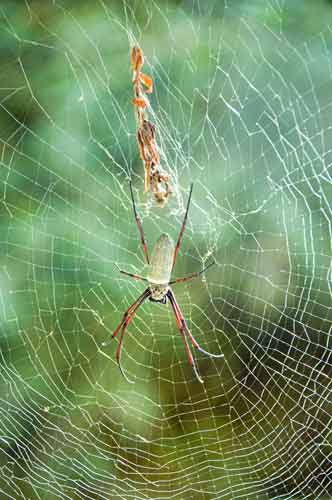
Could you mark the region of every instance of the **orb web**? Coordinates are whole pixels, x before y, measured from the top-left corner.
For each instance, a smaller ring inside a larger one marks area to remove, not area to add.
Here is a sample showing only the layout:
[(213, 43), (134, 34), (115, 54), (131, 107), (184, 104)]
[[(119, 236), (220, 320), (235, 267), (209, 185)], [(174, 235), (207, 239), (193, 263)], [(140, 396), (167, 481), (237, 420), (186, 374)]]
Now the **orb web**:
[[(331, 147), (331, 78), (330, 9), (326, 3), (238, 2), (131, 3), (109, 4), (100, 0), (88, 8), (55, 0), (51, 2), (24, 2), (13, 12), (8, 1), (1, 6), (3, 62), (0, 78), (1, 128), (1, 420), (1, 498), (136, 499), (241, 499), (323, 499), (331, 496)], [(130, 201), (130, 177), (150, 250), (162, 231), (177, 239), (191, 182), (195, 183), (188, 224), (173, 276), (180, 277), (202, 269), (212, 256), (217, 263), (201, 280), (172, 287), (194, 337), (209, 352), (226, 355), (223, 359), (212, 359), (193, 351), (204, 385), (195, 380), (171, 307), (145, 302), (126, 331), (121, 363), (134, 384), (125, 382), (115, 361), (117, 341), (110, 338), (125, 311), (143, 291), (144, 284), (120, 275), (116, 266), (141, 275), (147, 272)], [(137, 148), (129, 52), (136, 42), (143, 48), (154, 86), (149, 113), (155, 124), (162, 161), (172, 176), (173, 196), (162, 210), (143, 191), (143, 167)]]

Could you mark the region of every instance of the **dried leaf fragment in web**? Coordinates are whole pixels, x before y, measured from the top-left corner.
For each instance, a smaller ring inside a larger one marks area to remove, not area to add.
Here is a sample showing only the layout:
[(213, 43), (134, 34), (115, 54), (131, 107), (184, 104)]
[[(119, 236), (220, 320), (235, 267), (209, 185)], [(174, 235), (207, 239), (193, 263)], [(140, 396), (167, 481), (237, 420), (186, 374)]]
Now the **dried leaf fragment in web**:
[(143, 162), (145, 171), (144, 179), (145, 192), (151, 191), (153, 194), (158, 206), (163, 207), (166, 203), (171, 193), (170, 184), (170, 176), (163, 169), (160, 163), (160, 157), (158, 147), (156, 141), (156, 128), (149, 118), (148, 111), (150, 105), (149, 98), (145, 95), (153, 93), (153, 81), (151, 77), (141, 72), (141, 69), (144, 64), (144, 55), (142, 49), (137, 46), (133, 46), (131, 53), (131, 61), (133, 72), (133, 76), (134, 96), (133, 101), (138, 126), (137, 133), (137, 139), (139, 148), (140, 156)]

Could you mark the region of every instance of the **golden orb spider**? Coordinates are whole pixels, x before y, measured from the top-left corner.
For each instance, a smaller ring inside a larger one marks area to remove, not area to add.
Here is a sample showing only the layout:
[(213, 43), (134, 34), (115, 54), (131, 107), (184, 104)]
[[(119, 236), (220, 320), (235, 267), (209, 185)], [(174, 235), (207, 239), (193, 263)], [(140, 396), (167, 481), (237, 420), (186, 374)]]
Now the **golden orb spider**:
[(175, 246), (169, 235), (163, 234), (159, 237), (152, 251), (151, 259), (149, 259), (148, 249), (140, 217), (137, 212), (131, 182), (130, 183), (130, 189), (134, 214), (139, 231), (146, 261), (149, 266), (149, 271), (146, 278), (139, 275), (127, 272), (119, 269), (119, 272), (135, 279), (147, 282), (148, 286), (145, 290), (131, 306), (125, 312), (121, 321), (112, 335), (112, 339), (116, 337), (121, 330), (120, 337), (116, 355), (116, 359), (121, 372), (124, 377), (128, 382), (133, 383), (126, 375), (121, 365), (121, 353), (124, 334), (131, 321), (132, 321), (137, 311), (146, 299), (164, 304), (169, 300), (175, 316), (176, 322), (182, 336), (190, 364), (199, 382), (204, 383), (198, 372), (195, 361), (190, 349), (187, 336), (195, 348), (207, 356), (215, 358), (223, 358), (224, 354), (213, 354), (208, 352), (201, 348), (193, 336), (188, 327), (170, 285), (191, 280), (200, 276), (215, 263), (214, 261), (200, 271), (192, 274), (186, 277), (170, 280), (172, 271), (174, 267), (185, 229), (187, 220), (193, 187), (191, 183), (185, 215), (182, 224), (177, 242)]

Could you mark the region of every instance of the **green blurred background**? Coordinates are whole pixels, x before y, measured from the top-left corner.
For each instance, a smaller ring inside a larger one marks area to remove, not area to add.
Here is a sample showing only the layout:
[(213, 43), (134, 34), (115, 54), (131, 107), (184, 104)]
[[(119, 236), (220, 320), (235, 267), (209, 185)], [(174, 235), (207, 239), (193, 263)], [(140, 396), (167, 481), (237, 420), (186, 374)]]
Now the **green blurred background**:
[[(332, 499), (331, 450), (331, 200), (332, 9), (330, 1), (229, 1), (215, 0), (151, 2), (97, 1), (3, 1), (0, 7), (1, 72), (0, 77), (1, 216), (0, 495), (1, 499), (280, 499)], [(212, 254), (218, 265), (201, 281), (173, 288), (193, 334), (207, 351), (225, 354), (225, 360), (214, 360), (195, 354), (204, 385), (195, 380), (170, 308), (148, 303), (142, 307), (127, 331), (122, 359), (125, 370), (136, 383), (128, 386), (115, 363), (116, 342), (108, 342), (123, 313), (143, 290), (142, 284), (121, 277), (113, 264), (132, 272), (146, 273), (127, 185), (131, 176), (150, 249), (162, 230), (177, 238), (190, 182), (195, 181), (189, 222), (175, 272), (178, 277), (199, 270)], [(174, 194), (166, 208), (160, 211), (143, 191), (143, 168), (137, 148), (130, 65), (130, 47), (138, 42), (146, 55), (145, 71), (154, 78), (155, 89), (150, 101), (164, 168), (172, 174)]]

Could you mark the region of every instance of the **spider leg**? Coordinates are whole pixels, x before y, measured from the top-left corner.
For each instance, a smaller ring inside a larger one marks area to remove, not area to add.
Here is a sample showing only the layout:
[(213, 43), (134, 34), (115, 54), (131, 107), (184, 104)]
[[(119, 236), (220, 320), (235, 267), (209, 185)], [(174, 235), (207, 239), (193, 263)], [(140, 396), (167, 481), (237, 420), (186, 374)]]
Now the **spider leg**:
[[(116, 359), (120, 370), (125, 379), (130, 383), (133, 383), (125, 374), (123, 369), (121, 365), (121, 354), (123, 342), (124, 334), (128, 326), (133, 319), (136, 313), (139, 308), (148, 297), (151, 293), (148, 287), (140, 296), (127, 310), (124, 314), (122, 319), (120, 323), (112, 335), (112, 339), (116, 337), (121, 329), (121, 332), (118, 347), (116, 353)], [(106, 343), (103, 344), (106, 345)]]
[(116, 337), (120, 330), (123, 325), (128, 317), (129, 316), (134, 312), (136, 312), (136, 306), (138, 306), (149, 296), (150, 292), (151, 291), (147, 288), (138, 298), (124, 313), (121, 321), (114, 332), (113, 333), (111, 337), (111, 340), (107, 342), (103, 342), (102, 346), (107, 346), (111, 341), (112, 339)]
[(115, 266), (120, 273), (130, 277), (136, 280), (139, 280), (147, 282), (149, 281), (145, 278), (139, 275), (125, 271), (119, 268), (119, 267), (116, 263)]
[(176, 306), (176, 303), (175, 298), (173, 293), (170, 289), (168, 293), (169, 294), (167, 294), (172, 306), (175, 315), (176, 321), (184, 342), (189, 362), (193, 369), (196, 377), (200, 383), (204, 383), (203, 379), (200, 376), (193, 356), (190, 349), (185, 333), (185, 329), (182, 320), (180, 316), (180, 313)]
[(137, 212), (134, 197), (133, 195), (132, 184), (130, 180), (130, 189), (133, 207), (134, 214), (141, 238), (141, 242), (142, 244), (145, 257), (148, 264), (150, 263), (148, 253), (147, 243), (146, 242), (142, 225), (141, 220)]
[(177, 256), (182, 240), (186, 225), (188, 214), (192, 193), (193, 187), (193, 182), (190, 186), (189, 196), (188, 198), (186, 210), (184, 218), (182, 224), (177, 242), (175, 248), (174, 252), (172, 269), (174, 268)]
[(178, 278), (170, 282), (169, 281), (169, 285), (175, 284), (177, 283), (189, 281), (193, 279), (197, 278), (205, 272), (216, 263), (214, 261), (198, 272), (196, 272), (186, 277), (180, 278)]
[(187, 333), (194, 347), (201, 352), (207, 356), (213, 358), (223, 358), (224, 354), (223, 353), (219, 354), (214, 354), (207, 351), (201, 347), (195, 339), (188, 327), (180, 308), (176, 300), (174, 293), (170, 290), (168, 293), (170, 298), (172, 296), (173, 303), (174, 301), (174, 306), (177, 311), (181, 321), (183, 328)]
[(121, 363), (121, 352), (124, 334), (127, 326), (127, 324), (123, 324), (122, 326), (120, 338), (116, 354), (116, 358), (118, 366), (122, 375), (128, 383), (133, 383), (135, 382), (128, 378), (123, 369)]

